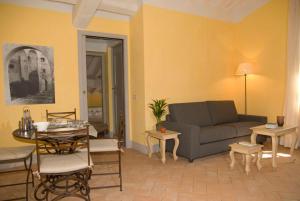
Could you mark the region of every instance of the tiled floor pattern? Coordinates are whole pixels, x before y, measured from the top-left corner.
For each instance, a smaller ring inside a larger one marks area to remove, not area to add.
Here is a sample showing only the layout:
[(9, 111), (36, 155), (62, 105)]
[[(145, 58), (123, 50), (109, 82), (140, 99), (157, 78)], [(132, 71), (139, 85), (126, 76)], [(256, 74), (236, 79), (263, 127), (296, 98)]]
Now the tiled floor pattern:
[[(294, 156), (296, 162), (291, 162), (289, 157), (278, 157), (278, 167), (275, 172), (271, 166), (271, 158), (266, 158), (262, 160), (263, 167), (259, 173), (253, 163), (249, 177), (245, 175), (243, 167), (241, 163), (241, 156), (237, 156), (238, 161), (234, 169), (230, 170), (229, 165), (230, 161), (228, 153), (224, 153), (195, 160), (192, 164), (185, 159), (179, 158), (177, 162), (172, 160), (171, 155), (168, 154), (167, 161), (165, 165), (160, 162), (158, 154), (154, 154), (151, 160), (145, 155), (133, 150), (128, 149), (123, 155), (123, 170), (124, 188), (121, 193), (118, 188), (95, 190), (91, 191), (91, 200), (100, 201), (300, 201), (300, 150), (296, 150)], [(113, 184), (118, 181), (118, 177), (105, 176), (105, 177), (93, 178), (90, 182), (91, 185)], [(18, 195), (23, 190), (19, 188), (9, 188), (0, 190), (0, 200), (6, 196), (13, 194)], [(12, 177), (4, 176), (0, 177), (0, 184), (9, 179), (17, 179), (21, 177), (16, 174)], [(287, 149), (281, 147), (278, 151), (289, 153)], [(102, 168), (111, 170), (111, 166)], [(68, 198), (67, 200), (79, 200), (74, 198)], [(33, 193), (31, 188), (31, 198)]]

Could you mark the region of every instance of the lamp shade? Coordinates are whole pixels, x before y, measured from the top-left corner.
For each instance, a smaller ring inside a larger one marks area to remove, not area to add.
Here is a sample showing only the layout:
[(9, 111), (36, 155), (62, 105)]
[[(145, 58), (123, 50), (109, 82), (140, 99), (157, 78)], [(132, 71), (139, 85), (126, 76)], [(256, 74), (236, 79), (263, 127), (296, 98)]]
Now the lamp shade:
[(236, 75), (246, 75), (254, 73), (253, 72), (253, 68), (252, 70), (253, 65), (250, 63), (243, 63), (239, 64), (239, 65), (236, 71)]

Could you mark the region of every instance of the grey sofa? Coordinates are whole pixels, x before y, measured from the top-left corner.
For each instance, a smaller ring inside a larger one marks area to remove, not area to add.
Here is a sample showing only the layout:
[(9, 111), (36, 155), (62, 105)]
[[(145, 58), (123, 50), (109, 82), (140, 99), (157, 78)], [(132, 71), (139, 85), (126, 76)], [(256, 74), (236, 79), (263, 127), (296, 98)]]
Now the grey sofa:
[[(186, 157), (191, 162), (195, 159), (201, 157), (226, 151), (228, 150), (228, 145), (237, 141), (250, 141), (251, 130), (249, 128), (267, 123), (267, 117), (250, 115), (242, 115), (238, 114), (235, 105), (233, 101), (207, 101), (205, 102), (182, 103), (170, 104), (169, 107), (169, 113), (166, 118), (166, 121), (163, 122), (163, 126), (170, 130), (178, 131), (182, 134), (178, 137), (180, 141), (177, 153), (180, 156)], [(174, 145), (174, 141), (168, 140), (166, 146), (167, 151), (172, 151)], [(265, 141), (264, 136), (258, 136), (257, 140), (260, 144)]]

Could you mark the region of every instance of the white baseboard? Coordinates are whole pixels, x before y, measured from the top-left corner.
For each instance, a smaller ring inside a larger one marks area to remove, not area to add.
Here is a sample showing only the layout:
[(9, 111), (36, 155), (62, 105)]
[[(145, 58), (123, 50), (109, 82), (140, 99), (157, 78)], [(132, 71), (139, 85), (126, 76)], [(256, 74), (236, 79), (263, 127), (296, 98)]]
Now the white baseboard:
[(126, 141), (126, 148), (132, 148), (133, 144), (132, 146), (132, 142), (133, 141), (130, 140)]
[[(137, 151), (142, 152), (140, 153), (147, 154), (148, 152), (148, 147), (145, 145), (139, 143), (133, 142), (132, 143), (132, 148), (136, 150)], [(152, 151), (155, 152), (159, 152), (159, 146), (160, 145), (156, 144), (152, 146)]]

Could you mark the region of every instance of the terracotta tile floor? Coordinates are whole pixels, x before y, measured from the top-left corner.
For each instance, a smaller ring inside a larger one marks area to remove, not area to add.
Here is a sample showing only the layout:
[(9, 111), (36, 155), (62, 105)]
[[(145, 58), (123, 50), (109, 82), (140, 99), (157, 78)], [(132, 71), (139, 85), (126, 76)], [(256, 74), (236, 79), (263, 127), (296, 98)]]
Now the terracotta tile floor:
[[(154, 154), (151, 160), (145, 155), (134, 150), (128, 149), (123, 155), (123, 180), (124, 189), (121, 193), (118, 188), (96, 190), (92, 190), (91, 195), (91, 199), (97, 201), (300, 201), (300, 150), (296, 150), (294, 156), (296, 162), (290, 162), (290, 157), (278, 157), (278, 167), (275, 172), (271, 166), (271, 158), (266, 158), (262, 160), (263, 167), (259, 173), (253, 163), (249, 177), (245, 175), (243, 166), (241, 164), (241, 157), (237, 154), (237, 164), (233, 170), (228, 169), (230, 161), (228, 153), (224, 153), (195, 160), (192, 164), (185, 159), (179, 158), (177, 162), (172, 160), (171, 155), (167, 154), (167, 161), (165, 165), (160, 162), (158, 154)], [(118, 177), (105, 176), (100, 178), (93, 178), (90, 182), (91, 185), (98, 184), (112, 184), (118, 182)], [(12, 190), (4, 189), (0, 190), (0, 199), (4, 199), (4, 196), (13, 194), (18, 195), (23, 189), (17, 188)], [(289, 153), (287, 149), (280, 147), (279, 152)], [(17, 174), (9, 179), (17, 179), (21, 177)], [(6, 181), (6, 177), (0, 177), (0, 181)], [(265, 152), (264, 156), (268, 157), (268, 152)], [(74, 198), (68, 198), (67, 200), (77, 200)], [(105, 167), (102, 169), (111, 169), (111, 167)], [(32, 191), (31, 188), (31, 196), (33, 201)]]

